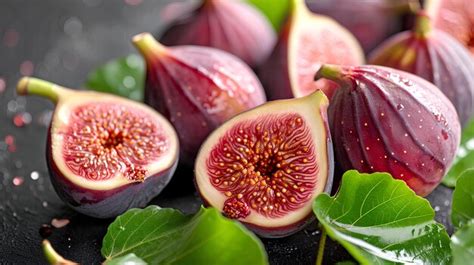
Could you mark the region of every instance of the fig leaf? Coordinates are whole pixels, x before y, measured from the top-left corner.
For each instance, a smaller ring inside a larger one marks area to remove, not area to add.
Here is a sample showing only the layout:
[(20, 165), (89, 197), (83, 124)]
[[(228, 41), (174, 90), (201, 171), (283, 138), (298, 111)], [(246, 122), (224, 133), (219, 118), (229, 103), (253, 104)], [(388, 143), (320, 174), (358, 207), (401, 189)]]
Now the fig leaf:
[(157, 206), (150, 206), (144, 209), (131, 209), (117, 218), (109, 227), (103, 241), (101, 252), (107, 261), (132, 253), (149, 264), (240, 264), (244, 265), (253, 264), (268, 264), (267, 256), (262, 243), (254, 234), (250, 232), (239, 222), (225, 218), (214, 208), (203, 208), (193, 216), (185, 215), (178, 210), (167, 208), (161, 208)]
[(453, 254), (453, 264), (456, 265), (472, 264), (472, 262), (474, 259), (474, 222), (471, 221), (455, 232), (451, 239), (451, 246)]
[(127, 254), (127, 255), (112, 259), (103, 264), (105, 265), (146, 265), (148, 264), (141, 259), (139, 258), (134, 254), (132, 252), (131, 254)]
[(450, 240), (444, 226), (434, 221), (435, 213), (426, 199), (417, 196), (403, 181), (394, 179), (387, 173), (364, 174), (351, 170), (344, 174), (339, 192), (333, 198), (326, 194), (322, 194), (317, 197), (313, 205), (313, 210), (329, 236), (340, 243), (360, 264), (394, 264), (401, 263), (424, 264), (449, 264), (451, 260)]
[(123, 58), (120, 58), (110, 61), (105, 64), (100, 66), (88, 75), (85, 85), (88, 89), (102, 92), (114, 94), (138, 101), (142, 101), (144, 92), (145, 65), (142, 58), (135, 54), (131, 54)]
[[(453, 193), (452, 205), (451, 220), (453, 224), (457, 229), (468, 223), (474, 220), (474, 169), (470, 169), (461, 174), (462, 175), (458, 178), (456, 187)], [(470, 229), (474, 231), (474, 227)], [(473, 242), (474, 244), (474, 238), (472, 238)]]
[(463, 130), (461, 139), (461, 143), (457, 153), (450, 170), (444, 178), (442, 183), (449, 187), (455, 187), (456, 185), (457, 178), (462, 175), (462, 173), (468, 169), (474, 168), (474, 119), (472, 119), (466, 126)]
[(276, 1), (272, 0), (248, 0), (248, 2), (257, 8), (269, 21), (272, 25), (274, 29), (278, 32), (286, 19), (289, 10), (289, 6), (290, 0), (280, 0)]

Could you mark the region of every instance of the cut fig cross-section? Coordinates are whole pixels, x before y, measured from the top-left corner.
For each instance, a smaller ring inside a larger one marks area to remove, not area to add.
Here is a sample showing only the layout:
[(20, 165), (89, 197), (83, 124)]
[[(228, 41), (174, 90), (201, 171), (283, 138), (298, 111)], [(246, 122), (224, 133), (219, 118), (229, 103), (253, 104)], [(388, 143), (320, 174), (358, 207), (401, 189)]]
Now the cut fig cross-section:
[(229, 218), (238, 219), (259, 234), (266, 237), (279, 237), (288, 235), (297, 231), (312, 220), (311, 205), (315, 197), (323, 191), (329, 191), (332, 184), (333, 161), (331, 140), (327, 122), (326, 111), (329, 102), (323, 92), (319, 91), (307, 96), (297, 99), (282, 100), (270, 102), (236, 116), (225, 123), (211, 134), (201, 147), (195, 165), (196, 184), (199, 192), (206, 203), (221, 210)]
[(133, 207), (143, 207), (165, 187), (174, 173), (178, 160), (179, 146), (176, 132), (167, 120), (148, 106), (119, 97), (101, 93), (84, 91), (75, 91), (38, 79), (25, 77), (19, 81), (17, 91), (19, 95), (33, 94), (46, 97), (57, 104), (50, 126), (47, 150), (47, 160), (52, 183), (59, 196), (68, 204), (77, 211), (94, 217), (103, 218), (113, 217)]

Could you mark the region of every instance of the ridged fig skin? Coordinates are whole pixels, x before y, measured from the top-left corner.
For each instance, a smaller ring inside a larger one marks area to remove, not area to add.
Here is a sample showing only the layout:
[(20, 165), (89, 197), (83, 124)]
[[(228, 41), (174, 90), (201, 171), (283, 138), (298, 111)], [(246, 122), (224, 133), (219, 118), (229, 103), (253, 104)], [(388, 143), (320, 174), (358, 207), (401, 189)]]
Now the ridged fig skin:
[(303, 0), (292, 0), (290, 14), (278, 37), (277, 43), (270, 56), (258, 69), (258, 74), (269, 100), (285, 99), (305, 96), (317, 90), (322, 90), (330, 100), (338, 84), (328, 80), (313, 81), (314, 74), (323, 63), (350, 65), (359, 65), (364, 63), (363, 51), (356, 39), (350, 32), (334, 20), (326, 16), (315, 14), (308, 10)]
[(178, 163), (178, 159), (176, 159), (173, 165), (169, 168), (155, 175), (147, 177), (145, 181), (132, 183), (109, 190), (94, 190), (79, 186), (68, 180), (60, 171), (53, 160), (50, 145), (51, 138), (48, 138), (48, 146), (46, 154), (48, 167), (50, 174), (50, 180), (56, 192), (63, 202), (76, 211), (89, 216), (103, 219), (116, 217), (131, 208), (143, 208), (167, 186), (175, 171)]
[[(331, 131), (335, 146), (335, 155), (343, 170), (356, 169), (363, 173), (378, 172), (389, 172), (394, 178), (404, 180), (419, 196), (426, 196), (438, 185), (449, 168), (455, 156), (460, 140), (460, 125), (457, 114), (452, 104), (434, 85), (423, 79), (412, 74), (385, 67), (375, 66), (362, 66), (358, 67), (339, 67), (339, 73), (331, 74), (341, 84), (341, 88), (336, 91), (328, 110)], [(316, 77), (329, 76), (320, 72)]]
[(316, 13), (326, 15), (334, 19), (353, 33), (364, 49), (365, 53), (369, 53), (372, 50), (379, 44), (396, 32), (403, 30), (403, 19), (405, 15), (409, 14), (411, 10), (416, 8), (419, 4), (418, 0), (366, 0), (362, 1), (346, 0), (306, 0), (310, 10)]
[(474, 61), (469, 52), (464, 46), (455, 39), (444, 32), (437, 30), (433, 30), (424, 36), (420, 36), (415, 30), (400, 33), (394, 36), (385, 42), (370, 55), (369, 62), (371, 64), (386, 66), (415, 74), (435, 84), (450, 100), (456, 108), (462, 125), (466, 124), (472, 116), (474, 112)]
[(145, 55), (147, 66), (145, 89), (145, 102), (158, 111), (171, 121), (177, 132), (180, 140), (181, 162), (190, 165), (194, 164), (194, 159), (201, 144), (212, 131), (224, 122), (237, 114), (257, 106), (266, 102), (265, 94), (260, 82), (254, 73), (243, 61), (228, 53), (217, 49), (198, 46), (175, 46), (173, 47), (162, 47), (164, 51), (152, 51)]
[(186, 14), (181, 14), (172, 23), (169, 28), (165, 30), (160, 39), (162, 43), (169, 46), (184, 45), (195, 45), (212, 47), (226, 51), (238, 57), (252, 67), (258, 66), (262, 61), (266, 59), (271, 52), (276, 40), (276, 34), (268, 21), (261, 13), (244, 1), (236, 1), (206, 0), (194, 10)]

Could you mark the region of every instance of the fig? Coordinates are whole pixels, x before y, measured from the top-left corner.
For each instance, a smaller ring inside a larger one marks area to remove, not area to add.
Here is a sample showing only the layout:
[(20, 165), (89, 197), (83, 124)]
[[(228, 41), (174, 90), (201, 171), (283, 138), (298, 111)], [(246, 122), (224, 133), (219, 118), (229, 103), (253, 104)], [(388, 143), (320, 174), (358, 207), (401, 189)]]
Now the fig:
[(451, 35), (464, 45), (470, 52), (473, 57), (474, 55), (474, 6), (472, 0), (426, 0), (426, 7), (428, 12), (433, 18), (433, 23), (435, 28), (442, 30)]
[(419, 196), (426, 196), (438, 185), (449, 168), (456, 153), (460, 140), (460, 123), (454, 107), (444, 94), (431, 83), (413, 74), (381, 66), (345, 66), (323, 65), (317, 73), (315, 79), (326, 78), (336, 81), (341, 86), (335, 93), (328, 110), (331, 131), (334, 142), (336, 158), (343, 170), (356, 169), (363, 173), (389, 172), (394, 178), (404, 180)]
[[(183, 45), (196, 45), (212, 47), (226, 51), (238, 57), (252, 67), (258, 66), (262, 61), (266, 59), (271, 52), (276, 41), (276, 35), (269, 21), (256, 9), (243, 1), (204, 0), (201, 5), (194, 9), (187, 12), (178, 12), (180, 16), (172, 22), (169, 28), (165, 30), (160, 39), (163, 44), (168, 46)], [(185, 3), (190, 5), (193, 3)]]
[(238, 115), (229, 120), (213, 132), (202, 145), (195, 163), (195, 184), (204, 202), (222, 211), (227, 217), (239, 220), (260, 235), (266, 237), (282, 237), (296, 232), (314, 219), (311, 209), (312, 202), (321, 191), (330, 192), (332, 183), (333, 165), (332, 144), (327, 122), (327, 112), (328, 100), (321, 90), (307, 96), (296, 99), (279, 100), (270, 102)]
[(433, 83), (451, 100), (457, 111), (462, 125), (466, 124), (474, 112), (474, 62), (469, 52), (464, 46), (451, 36), (439, 30), (432, 30), (430, 19), (424, 12), (420, 12), (417, 16), (414, 29), (412, 31), (408, 31), (397, 34), (385, 42), (371, 54), (369, 61), (372, 64), (386, 66), (409, 72), (417, 75)]
[(403, 30), (405, 16), (411, 13), (419, 7), (419, 0), (361, 0), (357, 1), (351, 0), (307, 0), (308, 6), (311, 11), (331, 17), (340, 23), (350, 31), (358, 40), (367, 54), (370, 51), (387, 38), (393, 34)]
[(146, 62), (145, 102), (160, 112), (171, 121), (178, 133), (181, 147), (181, 159), (185, 164), (192, 165), (200, 145), (213, 130), (225, 121), (239, 113), (266, 102), (264, 91), (259, 81), (251, 69), (237, 57), (217, 49), (199, 46), (187, 46), (165, 47), (158, 42), (148, 33), (142, 33), (133, 38), (134, 44), (144, 57)]
[(143, 207), (165, 187), (174, 173), (178, 161), (179, 149), (178, 137), (171, 124), (162, 116), (146, 105), (113, 95), (88, 91), (75, 91), (40, 79), (24, 77), (18, 82), (17, 93), (21, 95), (32, 94), (49, 98), (56, 106), (51, 122), (47, 142), (47, 161), (52, 184), (60, 198), (76, 211), (93, 217), (102, 218), (114, 217), (133, 207)]
[(269, 58), (259, 70), (259, 76), (270, 100), (305, 96), (318, 89), (322, 89), (326, 94), (330, 98), (337, 85), (331, 81), (325, 80), (314, 82), (313, 78), (314, 74), (319, 68), (322, 63), (329, 63), (349, 65), (363, 64), (364, 59), (362, 50), (353, 35), (329, 17), (322, 16), (311, 13), (307, 8), (303, 0), (290, 0), (290, 13), (286, 23), (283, 27), (276, 46)]

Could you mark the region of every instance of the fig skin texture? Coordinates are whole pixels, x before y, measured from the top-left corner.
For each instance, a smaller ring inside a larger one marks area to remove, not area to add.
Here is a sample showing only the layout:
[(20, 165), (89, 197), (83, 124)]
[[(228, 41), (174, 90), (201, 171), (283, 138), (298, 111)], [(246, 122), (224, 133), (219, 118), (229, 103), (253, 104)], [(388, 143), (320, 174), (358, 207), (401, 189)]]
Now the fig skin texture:
[(326, 15), (334, 19), (349, 30), (355, 36), (362, 46), (365, 52), (368, 53), (372, 50), (379, 44), (392, 35), (403, 30), (404, 18), (407, 15), (418, 9), (419, 5), (419, 0), (361, 0), (357, 1), (351, 0), (307, 0), (308, 7), (312, 11), (319, 14)]
[(142, 33), (133, 38), (134, 44), (143, 55), (146, 61), (147, 70), (145, 88), (145, 102), (160, 112), (171, 121), (178, 133), (181, 146), (181, 161), (188, 165), (193, 165), (194, 159), (201, 144), (210, 133), (221, 124), (237, 114), (266, 102), (264, 91), (258, 79), (249, 67), (237, 57), (217, 49), (199, 46), (186, 46), (166, 47), (157, 42), (149, 33)]
[(433, 23), (434, 27), (447, 33), (454, 37), (468, 49), (472, 57), (474, 58), (474, 5), (472, 0), (425, 0), (425, 5), (428, 13), (433, 19)]
[(266, 59), (271, 52), (276, 41), (276, 34), (267, 19), (256, 9), (243, 1), (204, 0), (200, 6), (193, 10), (183, 13), (179, 12), (179, 17), (174, 20), (170, 26), (161, 36), (160, 42), (167, 46), (188, 45), (195, 45), (213, 47), (230, 53), (238, 57), (252, 67), (256, 67)]
[(177, 135), (172, 126), (165, 118), (146, 105), (119, 97), (107, 94), (88, 91), (75, 91), (39, 79), (25, 77), (18, 82), (17, 93), (21, 95), (33, 94), (48, 98), (56, 104), (48, 135), (46, 156), (52, 184), (60, 198), (76, 211), (97, 218), (112, 218), (131, 208), (143, 207), (168, 184), (178, 164), (179, 146)]
[(352, 34), (331, 18), (311, 13), (307, 8), (303, 0), (290, 0), (291, 9), (286, 23), (283, 27), (276, 46), (268, 59), (259, 69), (258, 74), (267, 93), (269, 100), (282, 99), (305, 96), (320, 88), (330, 100), (333, 91), (338, 87), (335, 83), (328, 80), (321, 80), (317, 82), (313, 81), (314, 74), (323, 63), (328, 63), (348, 65), (358, 65), (364, 63), (364, 57), (362, 49)]
[(469, 120), (474, 112), (474, 61), (469, 52), (464, 46), (451, 36), (439, 30), (432, 29), (430, 20), (424, 12), (420, 12), (417, 16), (417, 19), (413, 30), (400, 33), (385, 42), (371, 54), (369, 61), (372, 64), (386, 66), (412, 73), (421, 77), (435, 84), (451, 101), (456, 108), (462, 125), (465, 125)]
[(336, 91), (328, 110), (331, 131), (334, 142), (336, 158), (343, 170), (356, 169), (363, 173), (380, 172), (389, 172), (394, 178), (404, 180), (419, 196), (426, 196), (438, 185), (449, 168), (454, 158), (460, 142), (460, 125), (456, 111), (450, 101), (431, 83), (419, 77), (409, 73), (385, 67), (371, 65), (354, 67), (323, 65), (314, 78), (330, 78), (342, 86)]
[(297, 232), (314, 219), (311, 207), (313, 200), (322, 192), (331, 192), (334, 165), (331, 139), (327, 118), (328, 99), (321, 90), (305, 97), (294, 99), (272, 101), (236, 116), (225, 123), (211, 134), (201, 147), (195, 163), (195, 182), (199, 193), (206, 204), (221, 210), (226, 216), (240, 221), (259, 235), (265, 237), (283, 237)]

